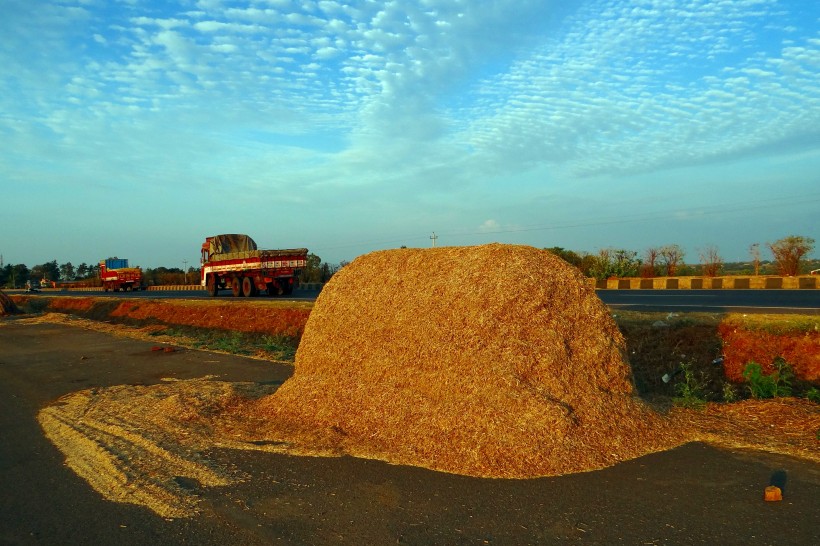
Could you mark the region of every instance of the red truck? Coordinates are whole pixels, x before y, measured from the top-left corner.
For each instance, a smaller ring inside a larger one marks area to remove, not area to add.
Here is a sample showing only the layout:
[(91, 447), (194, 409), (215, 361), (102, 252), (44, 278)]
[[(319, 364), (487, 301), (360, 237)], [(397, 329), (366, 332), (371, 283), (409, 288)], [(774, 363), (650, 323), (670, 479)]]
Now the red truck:
[(128, 259), (111, 258), (99, 262), (99, 272), (103, 287), (106, 292), (110, 290), (116, 291), (141, 290), (146, 289), (143, 284), (142, 271), (140, 267), (128, 267)]
[(304, 248), (275, 250), (259, 250), (254, 240), (246, 234), (224, 234), (206, 238), (201, 249), (201, 284), (207, 291), (210, 296), (217, 296), (220, 289), (231, 289), (233, 296), (257, 297), (263, 290), (270, 296), (291, 294), (297, 282), (296, 278), (301, 268), (305, 267), (308, 250)]

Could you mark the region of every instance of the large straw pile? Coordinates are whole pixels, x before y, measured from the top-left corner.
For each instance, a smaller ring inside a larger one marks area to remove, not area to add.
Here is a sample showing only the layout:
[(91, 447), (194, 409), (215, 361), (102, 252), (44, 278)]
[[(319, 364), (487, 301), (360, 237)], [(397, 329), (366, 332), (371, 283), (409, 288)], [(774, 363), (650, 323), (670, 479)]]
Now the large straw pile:
[(529, 247), (492, 244), (487, 246), (383, 251), (360, 257), (336, 274), (317, 299), (297, 353), (295, 375), (274, 394), (260, 400), (253, 409), (267, 436), (296, 445), (477, 476), (530, 477), (590, 470), (684, 443), (685, 431), (667, 426), (663, 419), (634, 397), (630, 368), (622, 359), (623, 339), (610, 315), (578, 270), (548, 252)]

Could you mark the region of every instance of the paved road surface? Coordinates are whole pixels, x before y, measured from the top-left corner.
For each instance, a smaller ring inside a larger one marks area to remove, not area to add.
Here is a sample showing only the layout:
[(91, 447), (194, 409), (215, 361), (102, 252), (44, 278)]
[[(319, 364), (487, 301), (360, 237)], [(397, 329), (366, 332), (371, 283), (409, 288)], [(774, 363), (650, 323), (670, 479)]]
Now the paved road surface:
[(597, 295), (609, 306), (622, 309), (688, 312), (694, 311), (725, 312), (729, 311), (755, 313), (759, 312), (778, 313), (820, 314), (820, 290), (769, 290), (757, 289), (755, 290), (598, 290)]
[[(280, 381), (288, 378), (291, 369), (260, 361), (195, 351), (155, 352), (148, 343), (57, 325), (24, 325), (10, 318), (0, 321), (0, 544), (21, 545), (255, 545), (260, 544), (327, 545), (442, 545), (607, 544), (790, 546), (820, 544), (820, 469), (816, 464), (777, 455), (723, 451), (701, 444), (691, 444), (671, 451), (647, 456), (601, 471), (532, 480), (483, 480), (352, 458), (315, 458), (216, 450), (206, 456), (233, 464), (250, 479), (237, 486), (201, 490), (203, 513), (192, 519), (164, 520), (144, 508), (106, 501), (64, 465), (61, 453), (45, 439), (36, 421), (37, 411), (63, 394), (91, 387), (125, 384), (154, 384), (164, 377), (191, 378), (212, 374), (230, 381)], [(774, 477), (785, 483), (782, 503), (765, 503), (762, 492)]]

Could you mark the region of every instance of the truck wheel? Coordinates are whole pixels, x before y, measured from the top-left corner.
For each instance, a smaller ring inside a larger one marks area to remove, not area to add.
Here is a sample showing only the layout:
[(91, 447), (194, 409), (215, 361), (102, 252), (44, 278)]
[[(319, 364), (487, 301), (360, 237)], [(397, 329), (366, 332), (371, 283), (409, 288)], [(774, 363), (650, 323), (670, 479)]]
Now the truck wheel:
[(216, 275), (210, 275), (207, 277), (206, 286), (207, 292), (209, 296), (214, 297), (218, 295), (218, 280)]
[(239, 278), (235, 277), (234, 277), (231, 282), (231, 287), (233, 296), (238, 298), (241, 294), (241, 292), (242, 284)]
[(257, 293), (255, 284), (252, 278), (248, 277), (244, 277), (242, 284), (242, 292), (245, 297), (251, 297), (256, 295)]

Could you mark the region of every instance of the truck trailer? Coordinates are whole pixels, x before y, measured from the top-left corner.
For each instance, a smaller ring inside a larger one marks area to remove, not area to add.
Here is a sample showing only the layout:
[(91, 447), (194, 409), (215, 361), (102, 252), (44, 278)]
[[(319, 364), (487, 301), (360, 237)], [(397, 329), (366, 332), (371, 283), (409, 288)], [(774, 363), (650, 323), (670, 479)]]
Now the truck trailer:
[(269, 296), (288, 295), (293, 292), (300, 269), (305, 267), (307, 258), (308, 250), (304, 248), (273, 250), (258, 249), (254, 240), (246, 234), (223, 234), (206, 238), (201, 248), (201, 284), (212, 297), (217, 296), (220, 289), (230, 289), (233, 295), (249, 297), (257, 296), (264, 292)]
[(99, 262), (99, 272), (103, 287), (105, 292), (112, 290), (116, 292), (121, 290), (125, 291), (132, 290), (144, 290), (142, 271), (140, 267), (129, 267), (127, 259), (109, 258)]

